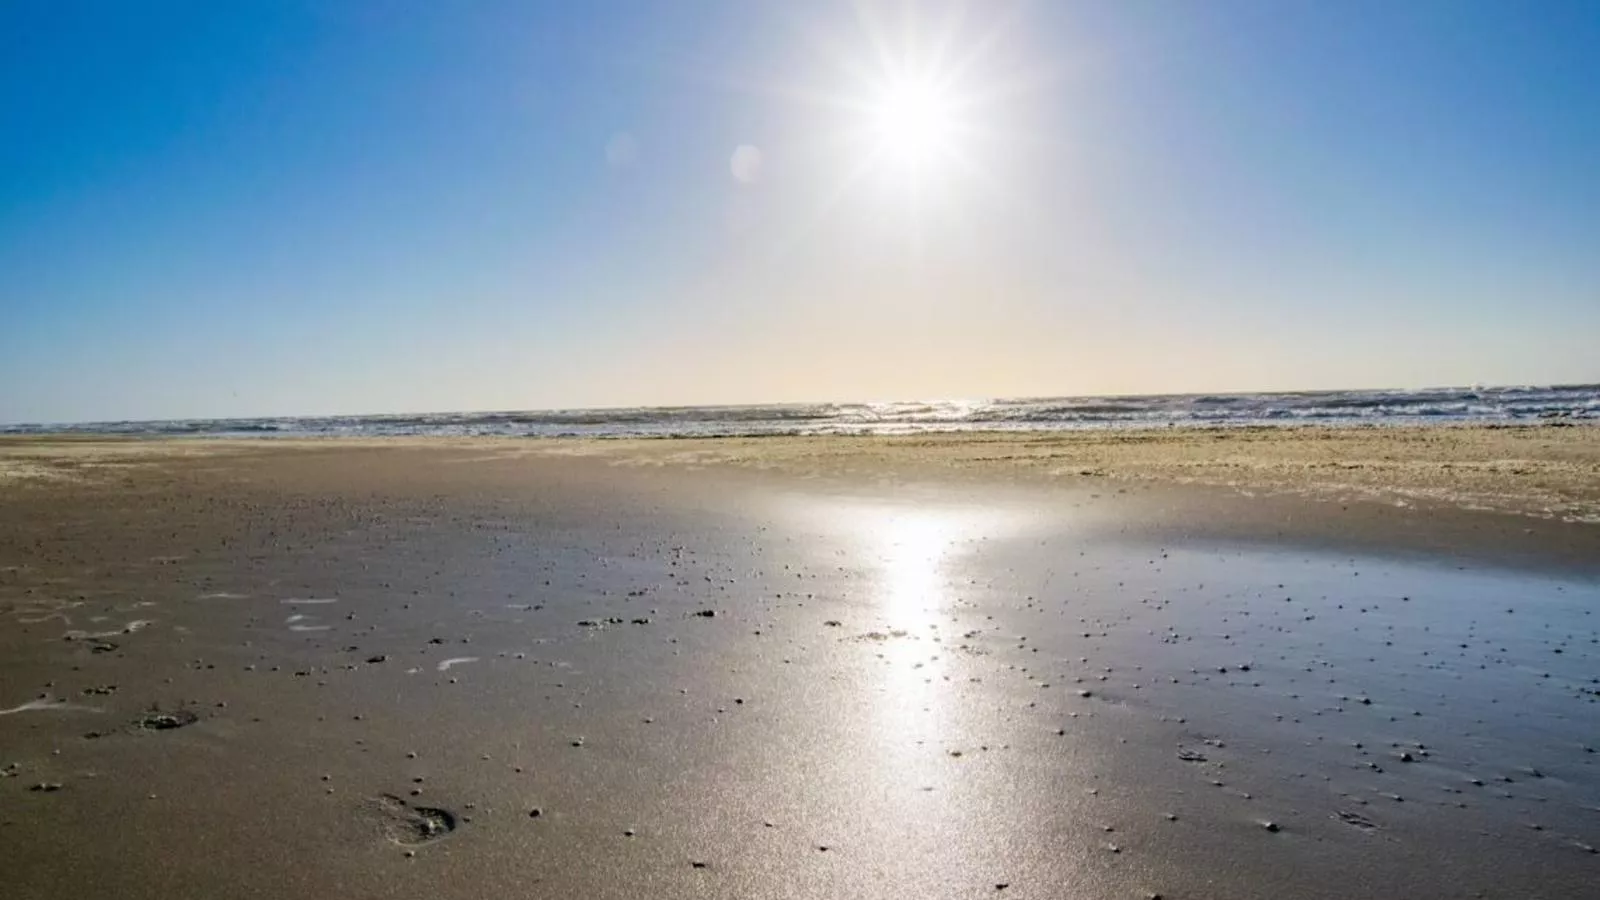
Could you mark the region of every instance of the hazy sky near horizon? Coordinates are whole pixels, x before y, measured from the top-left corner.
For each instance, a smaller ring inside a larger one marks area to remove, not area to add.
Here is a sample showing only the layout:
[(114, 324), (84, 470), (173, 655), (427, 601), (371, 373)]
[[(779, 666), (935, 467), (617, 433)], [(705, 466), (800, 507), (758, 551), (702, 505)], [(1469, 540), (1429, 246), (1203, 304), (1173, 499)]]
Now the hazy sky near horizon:
[(1007, 3), (469, 2), (11, 0), (0, 5), (0, 422), (664, 404), (1600, 381), (1600, 6), (1593, 2), (1166, 0)]

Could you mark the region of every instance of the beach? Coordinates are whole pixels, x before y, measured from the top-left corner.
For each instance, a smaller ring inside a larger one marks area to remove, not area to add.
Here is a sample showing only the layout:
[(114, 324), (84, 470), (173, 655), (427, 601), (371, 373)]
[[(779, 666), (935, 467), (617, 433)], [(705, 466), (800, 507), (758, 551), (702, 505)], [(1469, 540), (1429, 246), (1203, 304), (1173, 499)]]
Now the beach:
[(942, 897), (1103, 898), (1586, 897), (1600, 877), (1600, 425), (1520, 426), (1175, 428), (1065, 432), (619, 440), (415, 437), (300, 440), (212, 440), (37, 436), (0, 440), (0, 865), (6, 897)]

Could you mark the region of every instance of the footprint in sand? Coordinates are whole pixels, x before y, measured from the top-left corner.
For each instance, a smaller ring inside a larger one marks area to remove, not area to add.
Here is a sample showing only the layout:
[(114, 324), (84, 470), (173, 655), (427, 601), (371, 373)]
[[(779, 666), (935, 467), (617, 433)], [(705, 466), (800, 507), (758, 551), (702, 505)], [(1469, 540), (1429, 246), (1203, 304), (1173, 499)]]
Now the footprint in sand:
[(382, 794), (372, 800), (369, 811), (377, 818), (380, 830), (387, 839), (403, 846), (418, 846), (443, 838), (457, 828), (458, 818), (454, 813), (446, 809), (423, 806), (414, 806), (397, 796), (390, 794)]
[(199, 722), (199, 716), (191, 710), (182, 709), (166, 712), (153, 707), (131, 725), (137, 731), (161, 731), (177, 729)]
[(1337, 810), (1335, 816), (1344, 823), (1363, 830), (1375, 830), (1379, 827), (1372, 821), (1359, 813), (1346, 810)]

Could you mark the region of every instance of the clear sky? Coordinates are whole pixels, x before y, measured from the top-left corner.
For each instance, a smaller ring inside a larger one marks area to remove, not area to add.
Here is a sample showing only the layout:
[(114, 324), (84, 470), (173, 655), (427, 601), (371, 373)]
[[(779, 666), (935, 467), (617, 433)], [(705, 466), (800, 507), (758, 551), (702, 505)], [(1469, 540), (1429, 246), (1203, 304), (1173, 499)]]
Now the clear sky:
[(3, 0), (0, 4), (0, 422), (773, 401), (1600, 381), (1600, 2), (1112, 0), (1017, 3), (489, 2)]

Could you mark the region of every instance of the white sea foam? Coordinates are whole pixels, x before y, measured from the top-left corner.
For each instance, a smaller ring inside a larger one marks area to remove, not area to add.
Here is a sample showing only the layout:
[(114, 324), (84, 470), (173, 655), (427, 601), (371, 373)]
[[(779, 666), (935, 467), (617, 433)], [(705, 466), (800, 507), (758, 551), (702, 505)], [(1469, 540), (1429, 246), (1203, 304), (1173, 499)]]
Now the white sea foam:
[(801, 404), (707, 407), (594, 409), (389, 415), (0, 425), (0, 435), (63, 432), (154, 435), (269, 436), (707, 436), (789, 434), (910, 433), (934, 431), (1141, 428), (1174, 425), (1273, 425), (1313, 423), (1361, 423), (1535, 422), (1554, 419), (1600, 421), (1600, 385), (1572, 385), (1233, 394), (1119, 396)]

